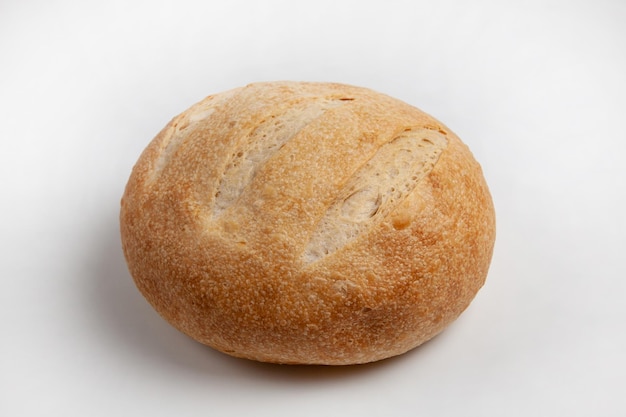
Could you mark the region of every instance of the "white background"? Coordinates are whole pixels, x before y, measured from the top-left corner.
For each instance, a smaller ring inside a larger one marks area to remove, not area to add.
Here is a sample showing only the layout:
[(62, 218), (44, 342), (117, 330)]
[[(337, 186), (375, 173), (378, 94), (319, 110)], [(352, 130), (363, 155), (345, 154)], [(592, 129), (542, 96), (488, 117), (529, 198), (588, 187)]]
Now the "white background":
[[(0, 250), (0, 416), (406, 416), (626, 416), (626, 268), (624, 258), (626, 251), (626, 2), (620, 0), (556, 1), (257, 1), (43, 1), (1, 0), (0, 5), (0, 139), (1, 221)], [(275, 366), (234, 359), (197, 344), (165, 323), (138, 293), (126, 269), (118, 238), (118, 203), (133, 164), (146, 144), (173, 117), (204, 96), (256, 81), (283, 79), (344, 82), (368, 87), (407, 101), (441, 119), (469, 145), (483, 167), (498, 213), (498, 238), (488, 281), (465, 314), (438, 338), (405, 355), (370, 365), (343, 368)]]

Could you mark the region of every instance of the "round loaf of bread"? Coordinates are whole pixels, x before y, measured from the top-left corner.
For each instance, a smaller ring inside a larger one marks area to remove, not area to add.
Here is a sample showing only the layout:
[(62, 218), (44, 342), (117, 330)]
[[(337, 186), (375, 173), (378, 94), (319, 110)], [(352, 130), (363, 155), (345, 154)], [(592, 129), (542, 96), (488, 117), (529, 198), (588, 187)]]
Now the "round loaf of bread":
[(401, 101), (365, 88), (326, 83), (275, 82), (254, 84), (208, 97), (173, 119), (144, 150), (132, 172), (121, 203), (121, 235), (125, 257), (137, 287), (163, 318), (191, 337), (226, 354), (260, 361), (293, 364), (356, 364), (379, 360), (406, 352), (438, 334), (467, 307), (486, 279), (495, 239), (494, 207), (479, 164), (458, 137), (436, 119)]

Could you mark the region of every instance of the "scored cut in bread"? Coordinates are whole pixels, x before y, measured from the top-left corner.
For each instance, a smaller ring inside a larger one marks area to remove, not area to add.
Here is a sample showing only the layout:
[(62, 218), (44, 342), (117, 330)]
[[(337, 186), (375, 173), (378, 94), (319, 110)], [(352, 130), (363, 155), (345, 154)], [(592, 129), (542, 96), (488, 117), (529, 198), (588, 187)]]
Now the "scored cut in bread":
[(375, 361), (406, 352), (435, 336), (464, 311), (486, 279), (495, 239), (495, 213), (482, 170), (467, 147), (447, 127), (415, 107), (368, 89), (332, 83), (271, 82), (253, 84), (208, 97), (173, 119), (146, 148), (133, 169), (122, 200), (120, 218), (122, 243), (129, 270), (139, 290), (165, 319), (192, 338), (230, 355), (268, 362), (299, 364), (354, 364)]

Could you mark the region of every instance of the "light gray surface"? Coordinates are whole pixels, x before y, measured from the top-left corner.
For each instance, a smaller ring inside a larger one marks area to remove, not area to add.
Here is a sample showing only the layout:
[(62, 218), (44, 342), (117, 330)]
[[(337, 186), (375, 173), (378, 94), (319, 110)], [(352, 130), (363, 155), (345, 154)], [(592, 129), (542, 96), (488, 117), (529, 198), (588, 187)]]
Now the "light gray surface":
[[(457, 416), (625, 416), (626, 344), (626, 267), (622, 257), (626, 251), (626, 171), (624, 167), (626, 99), (626, 3), (621, 1), (482, 1), (400, 2), (330, 1), (302, 2), (184, 1), (7, 1), (0, 4), (0, 177), (2, 188), (0, 326), (0, 416), (109, 416), (113, 415), (178, 416), (385, 416), (398, 415)], [(255, 81), (279, 79), (337, 81), (369, 87), (407, 101), (441, 119), (468, 144), (483, 167), (495, 201), (498, 220), (498, 239), (488, 282), (464, 315), (439, 337), (407, 355), (371, 365), (344, 368), (280, 367), (233, 359), (193, 342), (162, 321), (136, 290), (126, 270), (119, 243), (117, 217), (119, 202), (129, 171), (144, 147), (171, 117), (207, 95)]]

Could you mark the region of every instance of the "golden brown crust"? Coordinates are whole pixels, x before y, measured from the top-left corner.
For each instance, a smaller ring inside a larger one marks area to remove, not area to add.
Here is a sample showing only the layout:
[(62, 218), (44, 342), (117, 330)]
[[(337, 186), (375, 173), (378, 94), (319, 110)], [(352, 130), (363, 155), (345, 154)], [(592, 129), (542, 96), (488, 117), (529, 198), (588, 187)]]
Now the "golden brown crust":
[(129, 269), (140, 291), (164, 318), (191, 337), (231, 355), (269, 362), (324, 364), (365, 363), (404, 353), (438, 334), (466, 308), (485, 281), (495, 238), (494, 208), (480, 167), (464, 144), (445, 126), (412, 106), (370, 90), (338, 84), (281, 82), (254, 84), (205, 99), (171, 121), (144, 151), (132, 172), (122, 202), (120, 219), (123, 246)]

